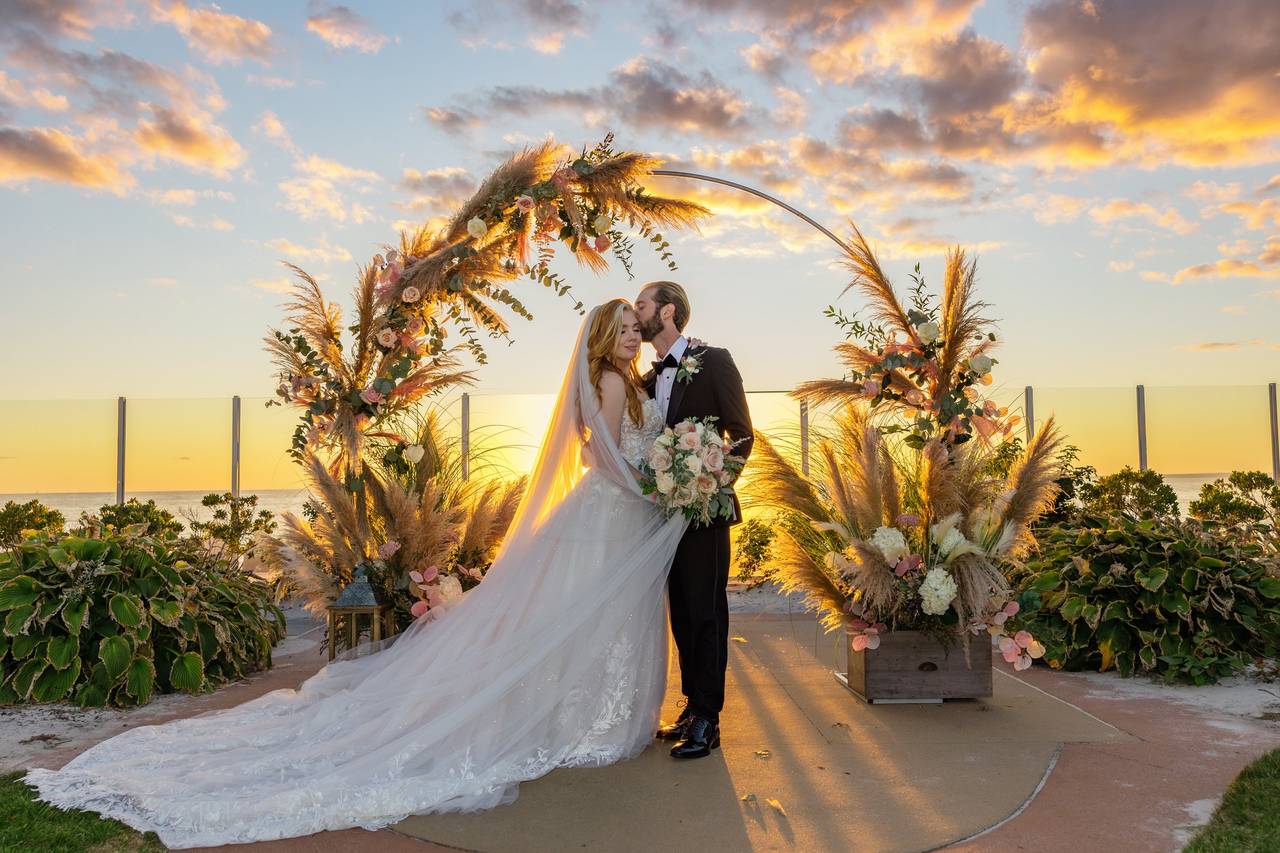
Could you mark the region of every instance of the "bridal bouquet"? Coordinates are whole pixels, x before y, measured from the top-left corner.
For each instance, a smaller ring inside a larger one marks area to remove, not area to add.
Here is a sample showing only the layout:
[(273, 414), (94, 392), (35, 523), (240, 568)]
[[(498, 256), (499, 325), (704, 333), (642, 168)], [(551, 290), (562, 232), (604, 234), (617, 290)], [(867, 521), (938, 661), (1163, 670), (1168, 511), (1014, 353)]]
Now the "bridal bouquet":
[(731, 519), (734, 511), (733, 492), (730, 485), (742, 470), (745, 460), (730, 453), (734, 445), (727, 445), (715, 426), (716, 418), (710, 417), (703, 419), (689, 419), (663, 431), (657, 438), (648, 456), (640, 465), (641, 483), (644, 494), (655, 495), (657, 504), (669, 518), (679, 512), (692, 522), (706, 524), (715, 519)]

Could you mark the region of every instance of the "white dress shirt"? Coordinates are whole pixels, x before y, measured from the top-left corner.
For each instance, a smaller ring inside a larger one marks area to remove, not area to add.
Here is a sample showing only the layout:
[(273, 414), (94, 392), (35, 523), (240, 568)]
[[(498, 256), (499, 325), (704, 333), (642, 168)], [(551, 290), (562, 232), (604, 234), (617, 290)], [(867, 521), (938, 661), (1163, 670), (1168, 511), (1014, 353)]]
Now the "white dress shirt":
[[(668, 366), (661, 371), (655, 378), (655, 399), (664, 418), (667, 418), (667, 411), (677, 375), (677, 368)], [(673, 344), (668, 353), (678, 362), (682, 360), (688, 347), (688, 340), (682, 334)]]

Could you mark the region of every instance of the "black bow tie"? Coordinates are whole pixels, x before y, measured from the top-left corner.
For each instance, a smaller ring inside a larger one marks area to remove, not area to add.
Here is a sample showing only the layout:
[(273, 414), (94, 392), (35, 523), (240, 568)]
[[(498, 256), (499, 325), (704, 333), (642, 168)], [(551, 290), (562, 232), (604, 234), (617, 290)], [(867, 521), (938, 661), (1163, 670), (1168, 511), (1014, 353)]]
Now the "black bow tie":
[(679, 361), (669, 352), (664, 359), (652, 362), (653, 369), (656, 375), (660, 375), (666, 368), (679, 368)]

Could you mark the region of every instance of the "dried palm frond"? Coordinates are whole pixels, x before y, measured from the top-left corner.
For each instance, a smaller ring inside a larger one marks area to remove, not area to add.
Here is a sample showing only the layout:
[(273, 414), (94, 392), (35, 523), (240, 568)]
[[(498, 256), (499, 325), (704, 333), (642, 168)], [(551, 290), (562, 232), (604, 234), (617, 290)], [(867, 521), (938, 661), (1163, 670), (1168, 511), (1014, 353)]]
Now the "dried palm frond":
[(791, 396), (809, 403), (811, 405), (821, 405), (829, 403), (845, 403), (864, 396), (862, 383), (844, 380), (826, 379), (803, 381), (791, 392)]
[(921, 451), (919, 465), (919, 496), (926, 521), (935, 521), (961, 509), (954, 473), (953, 461), (944, 444), (938, 439), (933, 439), (925, 444)]
[[(1028, 529), (1035, 520), (1052, 505), (1058, 491), (1056, 480), (1059, 475), (1058, 456), (1063, 446), (1063, 437), (1051, 417), (1038, 431), (1027, 447), (1022, 457), (1011, 470), (1006, 482), (1007, 487), (1002, 516), (1004, 522), (1013, 524), (1017, 530), (1016, 539), (1020, 546), (1029, 545)], [(1016, 553), (1018, 546), (1011, 549)]]
[(947, 252), (940, 320), (941, 337), (938, 354), (939, 373), (944, 377), (951, 376), (963, 361), (975, 354), (974, 343), (978, 338), (985, 338), (983, 332), (990, 322), (980, 315), (982, 310), (988, 307), (986, 303), (975, 301), (973, 297), (976, 273), (976, 260), (967, 261), (963, 249), (955, 248)]
[(808, 548), (798, 539), (795, 531), (787, 528), (775, 542), (775, 547), (772, 553), (770, 577), (784, 594), (802, 591), (804, 604), (818, 613), (820, 622), (826, 631), (833, 631), (843, 626), (845, 617), (844, 607), (848, 592), (815, 557), (812, 548)]
[(849, 577), (852, 586), (861, 592), (860, 603), (865, 613), (881, 618), (887, 618), (896, 610), (895, 579), (892, 567), (888, 565), (880, 551), (866, 542), (859, 540), (852, 544), (853, 555)]
[(741, 494), (747, 505), (791, 509), (803, 516), (814, 520), (831, 521), (832, 517), (811, 482), (783, 456), (764, 433), (756, 430), (751, 458), (751, 476), (742, 481)]
[(851, 223), (853, 235), (843, 264), (853, 273), (853, 278), (845, 290), (857, 289), (867, 298), (873, 318), (883, 323), (893, 331), (901, 332), (910, 339), (915, 336), (914, 328), (899, 300), (888, 277), (881, 267), (875, 253), (856, 224)]

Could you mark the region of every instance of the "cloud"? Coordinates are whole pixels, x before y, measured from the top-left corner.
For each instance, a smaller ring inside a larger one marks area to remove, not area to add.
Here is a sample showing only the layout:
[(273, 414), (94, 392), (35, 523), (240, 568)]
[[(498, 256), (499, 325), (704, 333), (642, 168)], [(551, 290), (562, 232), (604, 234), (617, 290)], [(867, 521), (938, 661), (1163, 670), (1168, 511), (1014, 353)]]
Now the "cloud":
[(1223, 185), (1212, 181), (1197, 180), (1185, 189), (1185, 196), (1204, 202), (1221, 203), (1233, 200), (1239, 196), (1241, 191), (1241, 183), (1235, 182)]
[[(801, 187), (801, 176), (790, 163), (787, 144), (773, 140), (765, 140), (741, 148), (720, 150), (709, 148), (695, 147), (689, 156), (696, 171), (708, 171), (718, 175), (725, 172), (740, 176), (747, 185), (760, 185), (784, 195), (800, 193)], [(673, 168), (679, 168), (679, 163), (672, 163)]]
[(473, 49), (509, 49), (510, 45), (504, 40), (494, 40), (490, 37), (495, 19), (503, 22), (502, 32), (524, 32), (526, 45), (543, 54), (556, 54), (560, 52), (567, 37), (585, 37), (597, 21), (592, 3), (570, 0), (496, 0), (487, 4), (472, 4), (472, 8), (451, 12), (446, 20), (462, 34), (462, 44)]
[(343, 247), (332, 244), (326, 236), (321, 236), (314, 246), (307, 246), (295, 243), (285, 238), (278, 238), (268, 241), (264, 244), (291, 259), (303, 262), (315, 262), (325, 264), (349, 261), (353, 259), (351, 253)]
[(295, 177), (278, 183), (278, 187), (284, 194), (285, 200), (282, 206), (308, 221), (326, 217), (338, 223), (344, 223), (348, 217), (347, 210), (342, 196), (333, 183), (322, 178), (308, 177)]
[(298, 170), (306, 174), (334, 181), (379, 181), (381, 177), (372, 171), (347, 166), (334, 160), (320, 157), (316, 155), (309, 155), (304, 158), (299, 159), (295, 165)]
[(296, 87), (297, 83), (295, 79), (274, 75), (262, 75), (250, 74), (245, 77), (247, 82), (273, 89), (291, 89)]
[(1086, 208), (1095, 203), (1093, 199), (1050, 193), (1048, 194), (1024, 194), (1015, 198), (1014, 202), (1020, 208), (1032, 211), (1035, 220), (1043, 224), (1059, 224), (1075, 221)]
[(1100, 224), (1108, 224), (1118, 221), (1132, 219), (1141, 219), (1159, 227), (1185, 235), (1196, 229), (1198, 224), (1187, 221), (1175, 208), (1158, 209), (1149, 203), (1137, 202), (1128, 199), (1119, 198), (1113, 199), (1102, 205), (1090, 208), (1089, 215)]
[(229, 191), (199, 190), (188, 188), (172, 188), (162, 190), (156, 189), (148, 190), (143, 194), (151, 203), (162, 206), (176, 206), (187, 207), (194, 206), (199, 198), (214, 198), (224, 201), (234, 201), (234, 197)]
[(278, 146), (296, 155), (299, 154), (299, 150), (292, 140), (284, 124), (274, 112), (268, 110), (263, 112), (258, 122), (254, 125), (254, 129)]
[(152, 20), (171, 24), (185, 39), (190, 47), (215, 64), (226, 62), (238, 64), (247, 58), (267, 65), (274, 52), (271, 28), (264, 23), (221, 11), (217, 6), (194, 9), (182, 0), (151, 0), (150, 9)]
[(66, 95), (54, 93), (43, 87), (30, 89), (20, 80), (9, 76), (0, 69), (0, 105), (5, 101), (20, 107), (34, 107), (49, 112), (66, 112), (71, 105)]
[(447, 167), (424, 172), (411, 168), (405, 168), (398, 186), (413, 196), (407, 203), (399, 205), (402, 209), (418, 212), (449, 213), (472, 196), (477, 186), (476, 181), (467, 170), (459, 167)]
[(1280, 175), (1276, 175), (1255, 191), (1255, 195), (1262, 195), (1280, 191)]
[(808, 106), (805, 97), (798, 91), (783, 86), (779, 86), (774, 89), (776, 104), (771, 114), (773, 121), (780, 126), (800, 128), (804, 126), (808, 113)]
[(138, 144), (146, 152), (164, 158), (178, 161), (198, 169), (223, 174), (245, 162), (245, 152), (226, 130), (215, 125), (205, 125), (197, 115), (181, 115), (165, 107), (155, 104), (148, 104), (154, 120), (140, 122), (135, 137)]
[(632, 127), (726, 138), (747, 136), (763, 120), (763, 113), (739, 92), (705, 71), (689, 72), (657, 60), (640, 56), (611, 71), (606, 85), (576, 89), (555, 89), (525, 85), (497, 86), (467, 99), (475, 108), (427, 108), (427, 117), (442, 129), (453, 131), (469, 128), (480, 122), (505, 117), (543, 117), (549, 110), (565, 110), (586, 115), (589, 124), (617, 121)]
[(1235, 314), (1242, 314), (1246, 313), (1244, 306), (1236, 305), (1225, 305), (1218, 310), (1222, 313)]
[(306, 28), (331, 46), (340, 50), (354, 49), (364, 53), (377, 54), (389, 40), (387, 36), (377, 32), (367, 20), (344, 5), (327, 5), (312, 3), (313, 12), (306, 20)]
[(1232, 258), (1224, 258), (1211, 263), (1198, 264), (1181, 269), (1172, 278), (1173, 284), (1179, 284), (1190, 280), (1206, 278), (1237, 278), (1276, 279), (1280, 278), (1280, 267), (1267, 269), (1252, 261), (1244, 261)]
[(273, 293), (287, 294), (292, 292), (295, 284), (294, 280), (287, 277), (278, 277), (276, 278), (256, 278), (251, 281), (252, 285), (258, 289)]
[(1241, 200), (1220, 205), (1218, 211), (1239, 217), (1248, 230), (1273, 230), (1280, 227), (1280, 201), (1273, 199), (1265, 199), (1257, 202)]
[(1108, 263), (1108, 270), (1112, 272), (1126, 272), (1133, 269), (1135, 262), (1131, 260), (1113, 260)]
[(103, 24), (119, 25), (127, 22), (131, 16), (127, 9), (119, 8), (121, 4), (88, 0), (4, 0), (0, 5), (0, 34), (6, 34), (24, 32), (83, 40), (90, 38), (91, 31)]
[(1210, 352), (1228, 350), (1235, 350), (1241, 347), (1240, 342), (1204, 342), (1191, 344), (1182, 345), (1178, 348), (1190, 352)]
[(93, 154), (84, 150), (84, 141), (54, 128), (0, 128), (0, 184), (24, 183), (30, 180), (42, 180), (66, 183), (89, 188), (120, 192), (133, 184), (133, 177), (120, 168), (115, 159), (104, 154)]
[(1171, 162), (1193, 165), (1245, 164), (1274, 159), (1280, 134), (1280, 78), (1276, 77), (1275, 46), (1280, 40), (1280, 8), (1271, 0), (1237, 0), (1209, 8), (1198, 2), (1171, 3), (1166, 0), (1128, 0), (1124, 2), (1082, 3), (1077, 0), (1045, 0), (1031, 7), (1024, 22), (1023, 45), (1036, 91), (1023, 109), (1011, 110), (1011, 123), (1026, 123), (1027, 129), (1072, 128), (1095, 135), (1099, 148), (1079, 165), (1132, 161), (1154, 166)]

